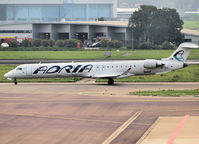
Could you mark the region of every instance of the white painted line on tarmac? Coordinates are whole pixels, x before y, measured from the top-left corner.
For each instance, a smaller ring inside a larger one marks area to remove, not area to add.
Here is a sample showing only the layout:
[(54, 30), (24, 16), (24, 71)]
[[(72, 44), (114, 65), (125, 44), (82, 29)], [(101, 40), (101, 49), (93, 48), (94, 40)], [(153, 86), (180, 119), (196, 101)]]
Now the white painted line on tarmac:
[(115, 132), (111, 134), (102, 144), (109, 144), (123, 132), (133, 121), (137, 119), (137, 117), (143, 112), (137, 112), (132, 116), (125, 122), (115, 131), (113, 131)]
[(160, 119), (158, 118), (151, 126), (143, 135), (136, 143), (137, 144), (141, 144), (143, 140), (148, 136), (146, 135), (150, 135), (149, 134), (155, 126), (159, 123)]

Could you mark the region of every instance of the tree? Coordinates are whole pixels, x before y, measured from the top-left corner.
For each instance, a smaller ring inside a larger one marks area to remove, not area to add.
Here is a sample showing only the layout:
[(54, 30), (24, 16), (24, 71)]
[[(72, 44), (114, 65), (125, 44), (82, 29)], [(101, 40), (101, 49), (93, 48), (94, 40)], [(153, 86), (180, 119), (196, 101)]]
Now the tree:
[(64, 40), (64, 47), (69, 48), (76, 48), (78, 43), (79, 43), (81, 48), (83, 45), (81, 41), (76, 39), (67, 39), (69, 40)]
[(151, 42), (147, 41), (145, 42), (143, 42), (139, 44), (137, 48), (140, 49), (154, 49), (154, 47)]
[(168, 43), (170, 42), (166, 41), (162, 43), (162, 49), (173, 49), (173, 46)]
[(109, 41), (110, 40), (104, 39), (102, 39), (101, 42), (101, 47), (105, 47), (103, 48), (107, 47), (107, 45)]
[(42, 46), (41, 45), (41, 40), (40, 39), (37, 39), (33, 40), (32, 44), (33, 42), (33, 46), (38, 47)]
[(49, 41), (50, 40), (42, 40), (41, 43), (42, 46), (46, 47), (50, 46)]
[(32, 46), (32, 42), (30, 40), (26, 39), (24, 39), (21, 44), (23, 47), (28, 47)]
[(17, 41), (12, 41), (9, 43), (9, 47), (17, 47), (17, 43), (18, 45)]
[(55, 44), (56, 46), (60, 47), (64, 47), (64, 41), (62, 40), (57, 40)]
[(66, 41), (68, 41), (68, 43), (66, 47), (71, 48), (76, 48), (77, 46), (77, 42), (80, 42), (78, 40), (74, 39), (70, 39)]
[(167, 41), (177, 45), (183, 42), (183, 36), (181, 33), (183, 22), (180, 18), (179, 15), (175, 9), (163, 8), (165, 9), (158, 9), (154, 14), (152, 18), (151, 25), (150, 29), (151, 37), (150, 41), (156, 44), (161, 44), (165, 41)]
[(138, 44), (149, 40), (149, 35), (150, 23), (152, 16), (155, 12), (156, 10), (157, 12), (157, 8), (154, 6), (148, 6), (142, 5), (144, 6), (141, 6), (139, 11), (133, 13), (130, 18), (129, 21), (129, 28), (132, 30), (134, 39), (134, 45), (137, 46)]
[(156, 7), (152, 6), (148, 6), (142, 5), (144, 6), (141, 6), (139, 11), (138, 11), (133, 14), (132, 15), (129, 20), (129, 27), (132, 31), (133, 32), (134, 44), (136, 47), (141, 43), (148, 41), (155, 45), (156, 44), (161, 44), (165, 41), (171, 42), (175, 44), (180, 44), (183, 40), (183, 36), (180, 31), (182, 30), (183, 21), (180, 19), (179, 15), (175, 9), (163, 8), (165, 9), (157, 9)]
[(110, 41), (107, 43), (107, 47), (110, 48), (114, 48), (114, 41)]
[(123, 44), (122, 41), (117, 40), (113, 40), (114, 46), (114, 48), (121, 48)]
[(49, 46), (52, 47), (56, 44), (55, 43), (53, 40), (49, 40)]

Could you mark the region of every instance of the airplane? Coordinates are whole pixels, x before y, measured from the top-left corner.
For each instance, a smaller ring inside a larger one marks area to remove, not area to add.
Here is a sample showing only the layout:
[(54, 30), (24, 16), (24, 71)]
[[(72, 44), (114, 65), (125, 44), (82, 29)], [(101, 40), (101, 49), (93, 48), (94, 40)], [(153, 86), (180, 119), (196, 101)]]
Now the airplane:
[(26, 64), (20, 65), (15, 68), (4, 75), (8, 80), (13, 80), (15, 85), (17, 85), (17, 79), (43, 78), (69, 77), (76, 77), (97, 78), (101, 78), (108, 79), (108, 85), (114, 85), (114, 79), (128, 77), (138, 75), (149, 75), (166, 73), (172, 71), (186, 67), (189, 65), (186, 61), (189, 55), (191, 49), (199, 48), (199, 46), (195, 44), (191, 43), (182, 43), (172, 55), (168, 58), (164, 58), (160, 60), (151, 59), (141, 60), (118, 61), (95, 62), (91, 62), (69, 63), (46, 63), (30, 64)]

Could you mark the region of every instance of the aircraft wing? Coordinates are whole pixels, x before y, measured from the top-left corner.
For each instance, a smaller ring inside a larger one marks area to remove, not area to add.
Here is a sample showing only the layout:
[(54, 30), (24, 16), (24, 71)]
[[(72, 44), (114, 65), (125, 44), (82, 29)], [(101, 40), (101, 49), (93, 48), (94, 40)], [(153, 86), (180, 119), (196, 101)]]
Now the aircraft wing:
[(109, 75), (105, 74), (97, 75), (90, 76), (93, 78), (119, 78), (123, 77), (121, 78), (125, 77), (130, 76), (129, 73), (129, 72), (131, 69), (130, 67), (128, 70), (123, 73), (119, 74), (115, 74)]
[(116, 78), (120, 75), (92, 75), (94, 76), (90, 76), (93, 78)]

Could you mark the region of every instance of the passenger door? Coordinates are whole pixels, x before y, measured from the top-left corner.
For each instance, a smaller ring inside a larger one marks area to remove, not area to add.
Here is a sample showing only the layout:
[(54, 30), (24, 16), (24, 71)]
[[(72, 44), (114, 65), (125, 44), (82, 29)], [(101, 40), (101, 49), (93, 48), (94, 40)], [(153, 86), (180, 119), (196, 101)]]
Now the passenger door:
[(32, 65), (26, 65), (26, 76), (32, 76)]

